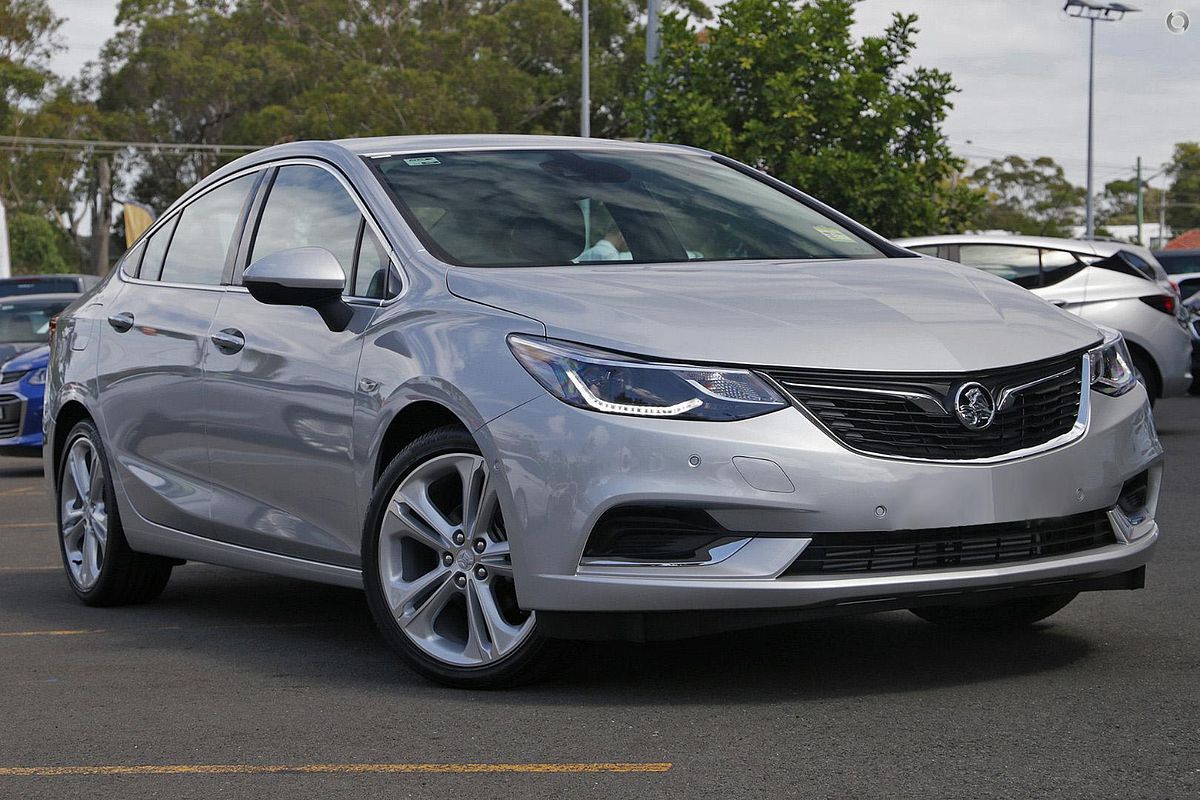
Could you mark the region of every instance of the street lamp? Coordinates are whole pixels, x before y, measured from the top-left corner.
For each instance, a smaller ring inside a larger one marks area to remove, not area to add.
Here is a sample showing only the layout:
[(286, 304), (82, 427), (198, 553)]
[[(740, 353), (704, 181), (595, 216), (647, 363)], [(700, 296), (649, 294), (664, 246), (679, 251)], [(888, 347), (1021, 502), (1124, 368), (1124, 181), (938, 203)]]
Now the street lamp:
[(1094, 63), (1095, 23), (1099, 21), (1120, 21), (1126, 13), (1138, 12), (1139, 9), (1117, 2), (1104, 4), (1096, 3), (1085, 0), (1066, 0), (1063, 10), (1071, 17), (1089, 20), (1089, 61), (1087, 151), (1087, 173), (1085, 207), (1085, 238), (1089, 240), (1094, 239), (1094, 225), (1093, 182), (1094, 178), (1093, 153)]

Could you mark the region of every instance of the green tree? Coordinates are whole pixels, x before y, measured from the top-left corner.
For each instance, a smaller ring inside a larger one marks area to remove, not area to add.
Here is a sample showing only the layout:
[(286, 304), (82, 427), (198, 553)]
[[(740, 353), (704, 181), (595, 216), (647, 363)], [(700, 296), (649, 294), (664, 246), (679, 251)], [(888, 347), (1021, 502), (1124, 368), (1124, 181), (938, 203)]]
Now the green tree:
[(1172, 230), (1178, 233), (1194, 228), (1200, 228), (1200, 142), (1180, 142), (1175, 145), (1173, 157), (1166, 173), (1173, 179), (1168, 192), (1167, 221)]
[[(458, 132), (575, 133), (579, 130), (580, 28), (577, 4), (546, 0), (204, 0), (122, 0), (116, 33), (104, 49), (96, 89), (113, 137), (167, 142), (265, 145), (294, 139)], [(644, 51), (640, 17), (644, 0), (591, 0), (593, 132), (610, 138), (630, 134), (628, 99), (634, 96)], [(166, 152), (139, 155), (125, 169), (140, 176), (132, 194), (160, 209), (187, 186), (236, 154), (179, 155)], [(690, 13), (707, 14), (701, 0), (675, 0)]]
[(63, 273), (75, 271), (79, 262), (70, 258), (73, 244), (69, 236), (42, 216), (28, 213), (17, 213), (9, 220), (10, 254), (13, 274)]
[[(1126, 225), (1135, 224), (1137, 220), (1137, 183), (1136, 178), (1114, 180), (1105, 185), (1104, 190), (1097, 199), (1096, 206), (1097, 223), (1101, 225)], [(1143, 205), (1144, 221), (1151, 222), (1157, 220), (1158, 210), (1162, 195), (1162, 189), (1143, 185)]]
[(50, 57), (60, 46), (55, 34), (63, 21), (53, 14), (45, 0), (0, 0), (0, 132), (8, 128), (11, 116), (22, 104), (38, 100), (53, 78), (47, 66)]
[(1080, 220), (1079, 207), (1084, 201), (1084, 190), (1068, 182), (1061, 166), (1048, 157), (1039, 157), (1029, 161), (1017, 155), (1011, 155), (1005, 158), (992, 160), (987, 166), (978, 168), (970, 177), (971, 183), (986, 193), (987, 203), (975, 220), (977, 228), (1003, 230), (1030, 235), (1068, 236), (1070, 227)]
[(638, 122), (651, 128), (654, 139), (682, 142), (726, 153), (794, 185), (891, 236), (962, 229), (977, 201), (972, 188), (954, 180), (964, 165), (953, 156), (942, 128), (955, 89), (947, 72), (907, 65), (915, 45), (916, 17), (897, 14), (884, 33), (857, 41), (853, 35), (854, 3), (850, 0), (814, 0), (800, 4), (783, 0), (732, 0), (721, 6), (716, 25), (699, 32), (679, 13), (664, 17), (661, 58), (655, 68), (645, 71), (644, 86), (652, 99), (636, 101)]

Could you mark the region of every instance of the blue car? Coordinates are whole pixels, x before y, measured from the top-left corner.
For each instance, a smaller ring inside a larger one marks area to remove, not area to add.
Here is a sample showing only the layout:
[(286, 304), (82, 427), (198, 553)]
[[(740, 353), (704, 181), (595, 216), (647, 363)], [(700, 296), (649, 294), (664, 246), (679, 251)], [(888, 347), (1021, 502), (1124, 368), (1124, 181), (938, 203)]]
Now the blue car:
[(43, 443), (42, 414), (44, 391), (50, 352), (49, 346), (39, 346), (7, 361), (0, 369), (0, 455), (30, 457), (40, 457)]

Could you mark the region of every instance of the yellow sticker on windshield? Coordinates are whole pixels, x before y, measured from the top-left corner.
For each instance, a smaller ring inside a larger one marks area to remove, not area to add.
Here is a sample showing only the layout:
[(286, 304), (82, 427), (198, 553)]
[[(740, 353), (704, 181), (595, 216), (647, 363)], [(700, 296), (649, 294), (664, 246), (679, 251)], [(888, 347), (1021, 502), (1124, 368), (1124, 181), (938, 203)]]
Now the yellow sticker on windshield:
[(814, 230), (830, 240), (836, 242), (853, 243), (853, 239), (843, 231), (837, 228), (828, 226), (814, 226)]

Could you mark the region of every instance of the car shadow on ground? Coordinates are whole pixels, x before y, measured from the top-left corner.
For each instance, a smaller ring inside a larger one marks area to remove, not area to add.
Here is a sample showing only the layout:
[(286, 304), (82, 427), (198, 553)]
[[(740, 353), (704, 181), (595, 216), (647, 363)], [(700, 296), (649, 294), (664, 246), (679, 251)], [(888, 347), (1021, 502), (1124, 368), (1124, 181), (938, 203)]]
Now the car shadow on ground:
[[(741, 703), (774, 703), (782, 699), (825, 698), (936, 689), (1060, 669), (1088, 656), (1091, 642), (1070, 630), (1070, 608), (1060, 618), (1026, 630), (967, 633), (936, 627), (903, 612), (800, 623), (682, 641), (649, 643), (577, 643), (570, 646), (570, 666), (544, 683), (507, 692), (478, 692), (480, 701), (491, 703), (607, 704), (618, 694), (623, 702), (649, 705), (709, 703), (716, 697)], [(143, 606), (101, 610), (80, 606), (70, 595), (60, 574), (42, 573), (0, 582), (0, 606), (19, 603), (26, 628), (99, 628), (111, 631), (104, 640), (114, 648), (149, 647), (171, 656), (186, 650), (188, 657), (238, 670), (260, 671), (307, 685), (355, 685), (434, 698), (448, 691), (413, 674), (395, 658), (373, 626), (362, 592), (205, 566), (183, 567), (159, 601)]]

